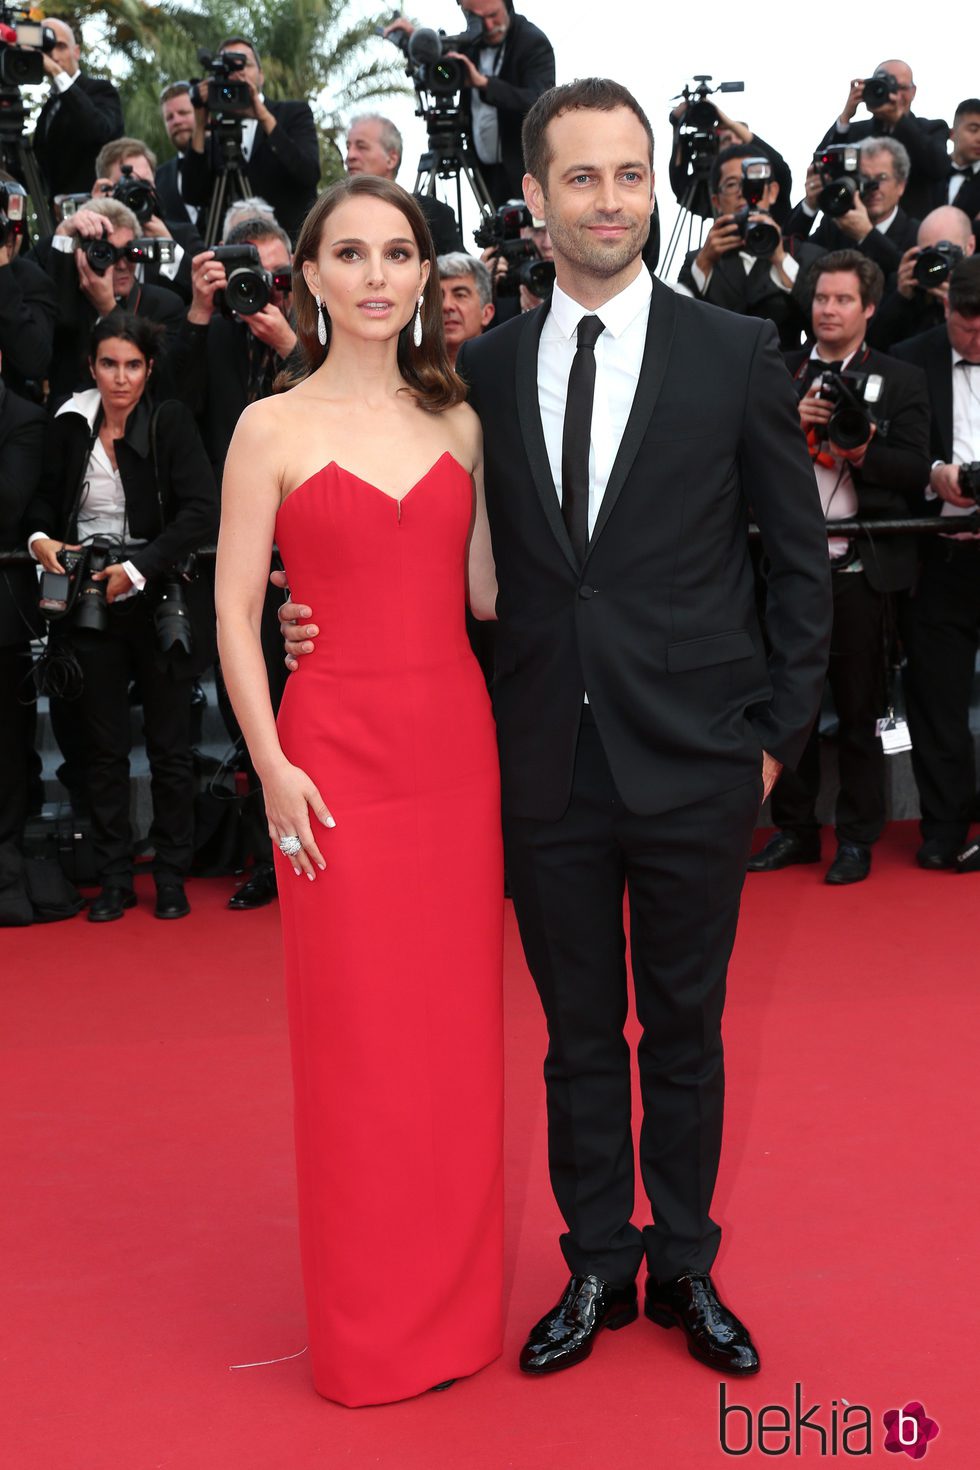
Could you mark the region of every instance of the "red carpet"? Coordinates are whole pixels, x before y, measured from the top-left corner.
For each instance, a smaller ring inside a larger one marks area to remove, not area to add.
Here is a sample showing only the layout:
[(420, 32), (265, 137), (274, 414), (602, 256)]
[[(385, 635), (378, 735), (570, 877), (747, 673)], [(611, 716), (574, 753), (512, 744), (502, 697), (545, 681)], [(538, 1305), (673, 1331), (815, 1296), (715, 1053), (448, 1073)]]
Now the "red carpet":
[[(288, 1069), (276, 909), (228, 914), (224, 881), (192, 884), (193, 917), (167, 925), (151, 919), (149, 884), (141, 880), (140, 907), (114, 927), (72, 923), (3, 933), (2, 1098), (2, 1464), (13, 1470), (403, 1470), (684, 1470), (730, 1463), (719, 1444), (719, 1379), (687, 1357), (681, 1338), (644, 1321), (601, 1338), (590, 1362), (547, 1381), (523, 1379), (515, 1362), (526, 1328), (554, 1302), (566, 1276), (555, 1241), (559, 1224), (547, 1184), (542, 1084), (543, 1027), (511, 917), (508, 933), (508, 1260), (506, 1356), (452, 1391), (381, 1409), (341, 1410), (312, 1393), (305, 1359), (232, 1370), (301, 1351), (305, 1341), (295, 1236)], [(978, 1462), (973, 1442), (977, 1188), (976, 1067), (980, 879), (919, 872), (912, 864), (916, 832), (896, 826), (879, 846), (869, 883), (833, 891), (815, 866), (749, 878), (731, 977), (726, 1027), (729, 1087), (726, 1144), (715, 1212), (726, 1232), (715, 1274), (723, 1292), (750, 1323), (765, 1362), (758, 1379), (728, 1383), (729, 1399), (755, 1410), (754, 1447), (739, 1463), (800, 1462), (782, 1429), (757, 1449), (761, 1405), (819, 1405), (800, 1435), (805, 1459), (844, 1463), (844, 1403), (870, 1408), (872, 1460), (907, 1464), (884, 1450), (883, 1412), (919, 1400), (941, 1429), (926, 1453), (926, 1465), (966, 1470)], [(399, 1287), (397, 1201), (392, 1202), (392, 1255), (376, 1265)], [(745, 1445), (746, 1414), (729, 1416), (729, 1449)]]

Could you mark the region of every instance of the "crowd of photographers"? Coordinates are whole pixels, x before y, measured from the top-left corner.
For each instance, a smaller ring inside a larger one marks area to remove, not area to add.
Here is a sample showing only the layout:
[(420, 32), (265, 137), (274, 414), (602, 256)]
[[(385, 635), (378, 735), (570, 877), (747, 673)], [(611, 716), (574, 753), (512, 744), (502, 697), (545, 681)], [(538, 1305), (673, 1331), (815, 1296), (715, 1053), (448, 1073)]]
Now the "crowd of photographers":
[[(307, 101), (266, 99), (261, 58), (247, 37), (229, 37), (203, 62), (204, 78), (167, 84), (159, 103), (174, 155), (161, 163), (141, 139), (126, 136), (120, 98), (110, 82), (87, 78), (71, 27), (49, 19), (34, 46), (0, 42), (0, 90), (41, 77), (10, 74), (38, 61), (51, 86), (32, 137), (5, 146), (0, 181), (0, 551), (29, 550), (35, 564), (6, 564), (0, 577), (0, 923), (26, 922), (78, 907), (23, 856), (25, 824), (40, 795), (33, 690), (47, 694), (65, 782), (88, 822), (99, 892), (87, 907), (90, 921), (117, 920), (135, 902), (129, 804), (131, 709), (139, 707), (150, 770), (157, 917), (183, 917), (195, 846), (193, 709), (204, 697), (198, 679), (215, 660), (210, 564), (194, 553), (215, 540), (223, 459), (244, 406), (269, 392), (296, 345), (291, 309), (292, 243), (319, 187), (319, 144)], [(980, 869), (980, 848), (967, 842), (976, 799), (969, 703), (980, 628), (980, 536), (875, 536), (874, 521), (970, 513), (980, 501), (980, 99), (961, 101), (951, 123), (916, 117), (911, 68), (893, 60), (850, 82), (842, 113), (818, 141), (799, 199), (782, 154), (720, 108), (703, 78), (685, 90), (671, 114), (669, 181), (681, 208), (666, 264), (689, 229), (675, 287), (723, 308), (773, 320), (793, 378), (827, 521), (864, 521), (861, 534), (829, 536), (835, 625), (829, 682), (838, 719), (840, 782), (829, 883), (862, 881), (885, 821), (885, 745), (898, 723), (881, 732), (897, 650), (906, 654), (905, 692), (922, 816), (921, 867)], [(384, 32), (405, 54), (431, 140), (485, 207), (475, 255), (464, 250), (457, 209), (431, 194), (432, 152), (420, 161), (416, 184), (439, 258), (445, 336), (453, 361), (463, 342), (548, 299), (555, 283), (548, 229), (520, 203), (522, 116), (556, 78), (549, 39), (507, 0), (460, 0), (467, 29), (450, 39), (398, 17)], [(750, 864), (755, 872), (819, 860), (820, 745), (816, 732), (797, 771), (784, 774), (772, 801), (776, 834)], [(218, 698), (248, 795), (239, 808), (236, 855), (253, 863), (229, 906), (249, 910), (275, 898), (275, 881), (258, 788), (216, 670)], [(388, 117), (366, 112), (348, 124), (346, 171), (395, 178), (403, 166), (401, 134)], [(271, 584), (263, 629), (274, 700), (286, 679)], [(493, 668), (490, 625), (471, 631), (489, 679)], [(656, 270), (661, 243), (655, 227), (644, 259)], [(28, 195), (40, 229), (28, 233)]]

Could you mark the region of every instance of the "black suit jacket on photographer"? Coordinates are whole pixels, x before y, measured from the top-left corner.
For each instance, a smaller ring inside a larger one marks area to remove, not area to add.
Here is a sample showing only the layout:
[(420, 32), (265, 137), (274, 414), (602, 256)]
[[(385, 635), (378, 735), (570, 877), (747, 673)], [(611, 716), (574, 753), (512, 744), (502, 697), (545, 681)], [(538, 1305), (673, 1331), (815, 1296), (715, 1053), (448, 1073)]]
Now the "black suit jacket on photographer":
[(157, 166), (155, 177), (155, 185), (169, 228), (173, 220), (192, 225), (195, 229), (203, 225), (203, 220), (199, 219), (196, 226), (188, 211), (183, 194), (178, 182), (182, 174), (183, 155), (176, 155)]
[(65, 92), (52, 92), (39, 112), (33, 140), (39, 166), (47, 185), (49, 201), (55, 194), (90, 192), (95, 178), (95, 160), (102, 147), (111, 140), (122, 136), (124, 130), (123, 113), (119, 93), (111, 82), (80, 74)]
[(0, 269), (0, 348), (3, 380), (17, 392), (39, 403), (52, 358), (57, 317), (57, 299), (54, 285), (37, 262), (17, 256)]
[[(857, 518), (868, 520), (898, 519), (924, 513), (924, 488), (929, 478), (929, 398), (922, 372), (864, 345), (849, 362), (848, 371), (880, 374), (883, 380), (882, 395), (872, 412), (878, 426), (861, 467), (851, 467), (851, 477), (858, 499)], [(879, 592), (898, 591), (911, 586), (916, 575), (917, 555), (914, 537), (862, 535), (857, 538), (857, 548), (869, 583)], [(810, 349), (786, 355), (800, 395), (805, 391)]]
[(454, 211), (448, 204), (431, 194), (422, 194), (415, 197), (426, 219), (433, 242), (436, 256), (463, 250), (463, 242), (459, 224)]
[[(165, 401), (156, 411), (155, 431), (151, 434), (152, 405), (145, 397), (129, 415), (123, 439), (115, 441), (116, 458), (125, 498), (128, 534), (135, 540), (145, 540), (147, 545), (134, 551), (129, 559), (148, 582), (161, 579), (174, 565), (216, 537), (219, 518), (219, 498), (216, 480), (199, 434), (188, 409), (178, 401)], [(39, 530), (56, 539), (75, 539), (78, 497), (93, 442), (88, 420), (81, 412), (66, 410), (55, 417), (47, 431), (41, 484), (24, 517), (30, 534)], [(202, 576), (187, 586), (186, 596), (194, 634), (191, 672), (205, 669), (215, 656), (214, 618), (210, 577)]]
[[(24, 516), (32, 497), (36, 495), (41, 474), (44, 439), (50, 427), (50, 418), (41, 408), (20, 398), (0, 381), (0, 551), (23, 550), (27, 531)], [(9, 565), (0, 568), (0, 648), (21, 645), (42, 631), (43, 622), (38, 609), (38, 584), (33, 565)], [(0, 717), (8, 719), (6, 711)]]
[(948, 176), (948, 124), (942, 119), (931, 120), (917, 117), (909, 111), (891, 130), (876, 117), (851, 123), (846, 132), (841, 133), (834, 123), (819, 143), (819, 150), (834, 144), (854, 145), (869, 137), (891, 136), (902, 143), (909, 155), (910, 172), (903, 199), (907, 212), (920, 220), (933, 206), (931, 202), (936, 182)]
[(942, 303), (919, 288), (911, 298), (904, 297), (896, 287), (887, 292), (869, 324), (867, 338), (870, 345), (888, 354), (900, 343), (944, 324), (945, 314)]
[(876, 262), (885, 274), (886, 282), (897, 273), (901, 258), (905, 251), (915, 245), (920, 221), (909, 217), (900, 204), (887, 229), (883, 231), (874, 226), (861, 242), (853, 241), (830, 216), (823, 215), (817, 229), (812, 231), (816, 216), (808, 214), (801, 203), (793, 209), (786, 233), (798, 239), (810, 239), (828, 252), (854, 248)]
[[(276, 126), (268, 135), (261, 126), (256, 126), (251, 155), (243, 169), (252, 193), (265, 199), (273, 209), (277, 220), (295, 242), (304, 219), (315, 201), (320, 174), (319, 142), (312, 110), (306, 101), (266, 101), (266, 106), (276, 119)], [(209, 138), (203, 154), (188, 149), (182, 165), (183, 197), (200, 209), (208, 206), (217, 175), (219, 152), (214, 140)]]
[[(952, 350), (946, 326), (943, 325), (903, 343), (894, 349), (892, 357), (921, 368), (925, 375), (931, 410), (930, 447), (930, 463), (940, 460), (947, 464), (953, 462), (953, 365)], [(935, 514), (939, 511), (939, 503), (934, 503)]]
[(808, 282), (808, 267), (825, 252), (817, 245), (786, 237), (783, 242), (787, 252), (797, 261), (799, 269), (791, 290), (784, 291), (772, 281), (770, 258), (756, 258), (747, 274), (739, 252), (733, 251), (720, 258), (714, 268), (703, 293), (698, 287), (691, 268), (698, 251), (689, 251), (677, 279), (698, 298), (739, 314), (773, 321), (779, 334), (781, 350), (786, 351), (799, 347), (801, 338), (808, 330), (811, 294)]
[[(555, 85), (556, 75), (554, 49), (546, 34), (522, 15), (512, 13), (498, 70), (491, 76), (481, 94), (482, 100), (497, 109), (501, 171), (504, 187), (501, 197), (493, 200), (497, 206), (509, 198), (521, 198), (524, 168), (521, 132), (524, 117), (538, 97)], [(461, 93), (461, 112), (468, 130), (472, 132), (472, 88), (464, 87)], [(480, 41), (464, 49), (479, 70)]]

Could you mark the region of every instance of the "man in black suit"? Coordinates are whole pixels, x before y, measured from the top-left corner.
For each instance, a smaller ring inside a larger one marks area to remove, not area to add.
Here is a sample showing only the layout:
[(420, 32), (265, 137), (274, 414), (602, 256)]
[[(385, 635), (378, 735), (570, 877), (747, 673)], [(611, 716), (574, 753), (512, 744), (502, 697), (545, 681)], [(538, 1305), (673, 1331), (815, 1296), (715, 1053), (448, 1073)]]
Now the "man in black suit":
[[(22, 231), (9, 226), (0, 236), (0, 349), (3, 379), (12, 390), (38, 403), (43, 402), (44, 386), (53, 350), (57, 306), (54, 288), (48, 276), (35, 261), (22, 258), (21, 254), (26, 236)], [(24, 192), (21, 186), (0, 168), (0, 208), (6, 213), (7, 190)]]
[[(814, 346), (786, 357), (798, 389), (800, 422), (808, 437), (826, 521), (903, 518), (921, 511), (922, 491), (929, 467), (929, 406), (923, 374), (866, 346), (866, 330), (883, 292), (881, 269), (855, 250), (827, 254), (812, 269)], [(829, 680), (839, 720), (838, 741), (840, 784), (836, 815), (837, 853), (825, 877), (833, 886), (863, 881), (870, 872), (872, 846), (884, 828), (886, 809), (885, 756), (875, 723), (885, 713), (886, 609), (888, 597), (911, 587), (918, 565), (912, 538), (878, 538), (864, 533), (852, 541), (838, 536), (829, 539), (834, 611)], [(778, 830), (763, 850), (749, 861), (749, 871), (762, 872), (820, 860), (820, 835), (816, 809), (820, 778), (819, 734), (815, 728), (795, 771), (785, 773), (772, 794), (772, 814)], [(860, 378), (880, 379), (880, 391), (861, 426), (843, 425), (830, 396), (842, 373), (856, 390)]]
[[(915, 116), (911, 110), (916, 91), (910, 66), (902, 60), (887, 60), (877, 67), (873, 77), (881, 79), (887, 92), (880, 100), (868, 101), (865, 95), (865, 79), (857, 78), (851, 80), (847, 99), (841, 114), (821, 140), (820, 149), (832, 144), (856, 144), (867, 138), (893, 137), (905, 147), (910, 160), (906, 205), (908, 212), (918, 220), (932, 207), (935, 184), (948, 174), (947, 151), (948, 126), (944, 119), (926, 119)], [(870, 118), (854, 123), (854, 115), (862, 102), (871, 114)]]
[(190, 83), (179, 80), (165, 88), (161, 95), (162, 119), (169, 138), (176, 151), (175, 156), (157, 165), (155, 177), (157, 191), (163, 207), (164, 216), (171, 220), (181, 220), (197, 227), (201, 210), (189, 202), (183, 196), (182, 173), (183, 161), (192, 141), (195, 125), (195, 113), (191, 98)]
[[(714, 136), (717, 154), (739, 144), (751, 144), (752, 156), (765, 158), (770, 162), (773, 180), (778, 187), (770, 212), (781, 227), (787, 224), (792, 206), (792, 173), (784, 157), (744, 122), (730, 119), (716, 102), (707, 102), (715, 115)], [(674, 131), (669, 171), (671, 187), (679, 204), (683, 204), (690, 194), (689, 151), (680, 130), (688, 105), (682, 101), (668, 115)], [(705, 218), (712, 218), (712, 207), (708, 191), (702, 188), (691, 201), (691, 210)]]
[[(244, 59), (244, 67), (235, 73), (235, 78), (248, 84), (252, 97), (253, 115), (244, 119), (242, 134), (243, 171), (251, 194), (267, 200), (286, 233), (295, 241), (304, 220), (315, 199), (320, 175), (319, 145), (313, 113), (307, 101), (266, 101), (263, 95), (264, 76), (254, 44), (245, 37), (231, 37), (221, 43), (219, 54), (237, 54)], [(200, 209), (209, 204), (218, 172), (219, 154), (214, 140), (206, 137), (208, 114), (204, 105), (210, 83), (200, 82), (201, 105), (195, 107), (195, 128), (191, 146), (183, 158), (183, 197)]]
[[(513, 0), (458, 0), (467, 22), (474, 17), (483, 23), (483, 34), (461, 51), (448, 52), (465, 68), (466, 81), (460, 95), (461, 110), (486, 185), (496, 207), (521, 194), (524, 169), (521, 134), (523, 120), (535, 100), (555, 84), (555, 60), (553, 47), (546, 35), (523, 15), (515, 14)], [(400, 16), (385, 29), (399, 28), (410, 34), (415, 27)]]
[(980, 631), (980, 538), (954, 533), (955, 517), (976, 513), (978, 500), (961, 482), (961, 465), (980, 465), (980, 258), (976, 255), (957, 264), (950, 278), (946, 324), (898, 346), (893, 355), (925, 371), (931, 406), (931, 467), (927, 495), (941, 503), (940, 514), (950, 518), (951, 535), (924, 540), (922, 572), (915, 594), (908, 602), (902, 631), (907, 654), (906, 693), (914, 772), (920, 797), (922, 843), (916, 858), (922, 868), (973, 871), (980, 867), (980, 849), (975, 842), (964, 847), (974, 806), (976, 787), (974, 746), (969, 724), (969, 710)]
[[(661, 1326), (681, 1325), (693, 1356), (724, 1373), (756, 1372), (759, 1359), (745, 1327), (719, 1301), (709, 1274), (721, 1236), (709, 1213), (719, 1155), (724, 1091), (721, 1028), (726, 973), (752, 834), (763, 792), (804, 750), (825, 676), (831, 609), (824, 524), (793, 394), (771, 324), (708, 308), (655, 281), (641, 262), (653, 206), (652, 131), (635, 98), (615, 82), (591, 78), (551, 90), (530, 110), (524, 128), (526, 205), (548, 224), (558, 277), (552, 301), (462, 346), (457, 363), (484, 428), (486, 494), (499, 586), (495, 702), (508, 870), (524, 947), (548, 1020), (547, 1094), (551, 1180), (568, 1228), (560, 1243), (572, 1275), (561, 1301), (532, 1331), (520, 1360), (535, 1375), (569, 1367), (590, 1354), (600, 1329), (623, 1327), (638, 1315), (635, 1276), (647, 1256), (646, 1314)], [(638, 1053), (642, 1096), (641, 1167), (655, 1222), (642, 1232), (633, 1225), (634, 1185), (623, 902), (628, 889), (636, 1011), (645, 1032)], [(770, 561), (768, 658), (757, 616), (747, 532), (750, 502)], [(286, 629), (291, 649), (312, 647), (302, 624)], [(289, 604), (280, 612), (284, 623), (316, 611)]]
[(929, 213), (919, 226), (915, 245), (903, 254), (893, 289), (885, 295), (869, 326), (868, 339), (870, 345), (888, 353), (900, 342), (945, 324), (945, 304), (948, 293), (948, 277), (937, 286), (924, 286), (916, 280), (916, 265), (922, 251), (951, 244), (966, 257), (973, 255), (976, 247), (976, 238), (970, 221), (964, 213), (953, 205), (942, 205)]
[(906, 214), (900, 202), (905, 195), (909, 173), (909, 157), (902, 143), (890, 137), (873, 137), (859, 144), (861, 189), (854, 194), (852, 207), (836, 220), (825, 215), (812, 236), (811, 231), (817, 211), (816, 197), (820, 187), (815, 177), (808, 173), (806, 198), (793, 210), (786, 232), (799, 238), (809, 238), (827, 250), (856, 249), (880, 266), (889, 284), (897, 273), (903, 253), (914, 244), (919, 221)]
[[(402, 162), (403, 144), (400, 132), (391, 120), (378, 113), (363, 113), (352, 119), (347, 132), (345, 167), (348, 175), (367, 174), (395, 180)], [(450, 206), (432, 194), (415, 195), (426, 219), (437, 255), (452, 253), (462, 249), (462, 239), (456, 215)]]
[[(713, 159), (710, 177), (711, 200), (716, 219), (699, 250), (690, 250), (680, 270), (678, 281), (698, 298), (738, 313), (770, 320), (776, 325), (783, 351), (798, 348), (809, 321), (809, 267), (823, 252), (821, 245), (789, 236), (784, 237), (772, 213), (781, 189), (772, 174), (770, 162), (753, 151), (753, 145), (739, 143), (726, 148)], [(749, 159), (770, 172), (760, 200), (746, 223), (771, 225), (768, 238), (772, 247), (762, 256), (750, 253), (745, 247), (745, 230), (735, 216), (746, 204), (744, 166)]]
[(954, 205), (968, 216), (975, 230), (979, 229), (980, 211), (980, 98), (967, 98), (957, 106), (950, 135), (953, 145), (952, 153), (948, 160), (946, 176), (937, 183), (933, 199), (935, 206)]
[[(156, 186), (156, 156), (141, 139), (119, 138), (112, 141), (101, 150), (96, 161), (97, 176), (92, 187), (93, 198), (114, 196), (121, 187), (125, 191), (128, 179), (151, 188), (151, 196), (139, 214), (141, 236), (151, 239), (174, 241), (174, 261), (166, 264), (154, 262), (141, 268), (141, 278), (151, 284), (171, 289), (189, 304), (191, 297), (191, 264), (193, 257), (205, 247), (196, 225), (191, 224), (182, 209), (175, 218), (169, 218)], [(125, 167), (132, 171), (128, 176), (122, 174)]]
[(49, 18), (45, 22), (55, 33), (55, 44), (50, 54), (44, 54), (44, 68), (51, 81), (51, 93), (39, 112), (32, 144), (47, 187), (49, 203), (56, 194), (88, 192), (95, 173), (94, 162), (99, 149), (109, 140), (122, 134), (124, 126), (120, 96), (110, 81), (86, 77), (80, 70), (80, 48), (69, 25), (64, 20)]

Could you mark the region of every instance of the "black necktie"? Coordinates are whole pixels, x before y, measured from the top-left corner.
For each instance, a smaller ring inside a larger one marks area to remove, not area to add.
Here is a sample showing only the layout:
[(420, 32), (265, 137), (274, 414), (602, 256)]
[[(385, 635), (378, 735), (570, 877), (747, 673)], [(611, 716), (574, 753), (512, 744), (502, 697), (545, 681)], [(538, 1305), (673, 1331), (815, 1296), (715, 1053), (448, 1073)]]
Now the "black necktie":
[(980, 361), (974, 361), (962, 358), (956, 363), (956, 367), (967, 368), (973, 368), (980, 367)]
[(598, 338), (605, 328), (599, 317), (591, 315), (580, 319), (577, 332), (577, 348), (568, 378), (562, 441), (562, 512), (572, 545), (580, 562), (584, 562), (588, 544), (589, 466), (592, 415), (596, 369), (594, 348)]

